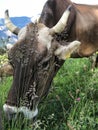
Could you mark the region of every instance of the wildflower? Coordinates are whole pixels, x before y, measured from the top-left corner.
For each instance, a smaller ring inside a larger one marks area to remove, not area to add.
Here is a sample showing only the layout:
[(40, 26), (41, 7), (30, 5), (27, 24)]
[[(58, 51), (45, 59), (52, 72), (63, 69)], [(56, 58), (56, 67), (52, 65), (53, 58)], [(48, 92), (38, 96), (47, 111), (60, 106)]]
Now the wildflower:
[(76, 101), (80, 101), (80, 98), (77, 98)]

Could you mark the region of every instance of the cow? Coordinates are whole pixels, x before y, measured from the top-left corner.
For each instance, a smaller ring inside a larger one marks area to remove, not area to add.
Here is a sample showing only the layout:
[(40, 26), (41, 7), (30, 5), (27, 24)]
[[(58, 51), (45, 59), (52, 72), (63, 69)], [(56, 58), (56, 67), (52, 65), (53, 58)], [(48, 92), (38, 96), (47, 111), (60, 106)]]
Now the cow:
[[(10, 117), (19, 111), (24, 113), (24, 115), (30, 119), (37, 115), (38, 111), (38, 105), (41, 100), (48, 94), (53, 77), (54, 77), (63, 64), (65, 59), (68, 57), (76, 58), (81, 57), (87, 57), (91, 55), (98, 50), (98, 5), (84, 5), (72, 3), (70, 0), (48, 0), (45, 4), (42, 11), (40, 18), (36, 24), (30, 24), (25, 27), (21, 29), (14, 25), (10, 20), (7, 14), (5, 18), (5, 23), (8, 29), (14, 33), (18, 35), (18, 40), (16, 44), (12, 48), (9, 53), (9, 61), (13, 68), (14, 72), (13, 78), (13, 82), (7, 98), (6, 102), (3, 107), (5, 112)], [(66, 9), (65, 17), (61, 17)], [(61, 25), (65, 25), (62, 28)], [(34, 26), (37, 25), (37, 29), (36, 26)], [(37, 32), (37, 36), (36, 33), (34, 33)], [(40, 27), (39, 25), (40, 22)]]
[[(37, 115), (38, 111), (38, 105), (42, 99), (46, 97), (49, 91), (51, 83), (54, 77), (60, 68), (63, 64), (66, 58), (69, 57), (70, 53), (72, 53), (77, 50), (77, 52), (80, 45), (80, 41), (75, 40), (71, 42), (67, 42), (62, 40), (59, 41), (63, 43), (61, 45), (57, 40), (57, 34), (61, 33), (67, 25), (67, 21), (70, 14), (71, 8), (71, 6), (68, 6), (68, 7), (56, 25), (50, 28), (45, 26), (44, 24), (40, 22), (30, 23), (25, 27), (24, 27), (19, 31), (18, 36), (18, 40), (10, 50), (9, 49), (8, 55), (9, 61), (11, 65), (13, 72), (13, 80), (12, 85), (9, 91), (7, 99), (3, 107), (4, 111), (6, 115), (9, 120), (13, 119), (16, 113), (23, 113), (26, 118), (31, 119), (35, 117)], [(12, 25), (8, 18), (8, 21), (5, 21), (12, 27), (13, 31), (16, 27)], [(7, 14), (6, 17), (8, 16)]]
[[(96, 50), (97, 50), (96, 43), (97, 45), (97, 38), (98, 32), (97, 34), (98, 22), (98, 5), (84, 5), (72, 3), (70, 0), (60, 0), (63, 2), (61, 2), (58, 0), (48, 0), (43, 9), (43, 10), (41, 14), (40, 21), (47, 25), (47, 26), (52, 27), (56, 22), (57, 24), (58, 19), (60, 18), (62, 13), (66, 7), (65, 4), (66, 2), (66, 5), (72, 4), (74, 6), (69, 19), (71, 19), (68, 22), (69, 26), (67, 30), (69, 35), (67, 38), (68, 41), (74, 40), (72, 39), (75, 38), (75, 37), (81, 41), (82, 41), (81, 48), (79, 54), (72, 54), (71, 57), (74, 58), (86, 57), (90, 56), (90, 60), (92, 64), (92, 69), (93, 71), (95, 67), (98, 67), (98, 56), (95, 52), (92, 56), (92, 53)], [(75, 31), (74, 35), (73, 32), (73, 31)], [(72, 25), (75, 24), (77, 25)], [(73, 21), (74, 20), (76, 21)], [(75, 35), (77, 36), (74, 36)], [(95, 48), (96, 47), (96, 49)]]

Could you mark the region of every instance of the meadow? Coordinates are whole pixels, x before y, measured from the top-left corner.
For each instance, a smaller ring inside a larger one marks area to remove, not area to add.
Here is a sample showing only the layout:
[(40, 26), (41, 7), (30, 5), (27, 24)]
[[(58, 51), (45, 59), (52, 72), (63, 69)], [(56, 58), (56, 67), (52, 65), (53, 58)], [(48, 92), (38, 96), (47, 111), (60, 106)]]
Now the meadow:
[[(17, 119), (13, 120), (12, 122), (8, 122), (5, 117), (4, 112), (2, 115), (3, 120), (4, 130), (98, 130), (98, 68), (96, 68), (92, 71), (91, 67), (91, 63), (89, 59), (87, 58), (75, 59), (71, 59), (71, 58), (67, 60), (57, 74), (52, 83), (50, 91), (46, 99), (45, 99), (40, 103), (39, 108), (39, 113), (34, 124), (32, 121), (28, 121), (27, 119), (24, 119), (22, 115), (18, 115)], [(12, 79), (12, 77), (8, 77), (3, 79), (0, 81), (0, 109), (2, 109), (2, 107), (6, 99), (8, 91), (11, 85)]]

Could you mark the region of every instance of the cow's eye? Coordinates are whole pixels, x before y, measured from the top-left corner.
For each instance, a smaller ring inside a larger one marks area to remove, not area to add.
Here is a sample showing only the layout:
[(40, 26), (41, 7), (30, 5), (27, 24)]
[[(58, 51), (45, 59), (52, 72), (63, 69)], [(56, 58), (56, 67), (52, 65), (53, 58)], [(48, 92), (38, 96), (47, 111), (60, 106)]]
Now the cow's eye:
[(49, 62), (47, 61), (45, 62), (41, 65), (45, 68), (49, 66)]

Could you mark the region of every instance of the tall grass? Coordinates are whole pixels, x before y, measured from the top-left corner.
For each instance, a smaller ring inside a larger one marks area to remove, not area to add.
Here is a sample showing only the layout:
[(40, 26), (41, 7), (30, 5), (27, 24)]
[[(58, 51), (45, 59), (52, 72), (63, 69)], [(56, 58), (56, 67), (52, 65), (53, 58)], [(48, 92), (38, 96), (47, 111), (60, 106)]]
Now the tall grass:
[[(52, 84), (51, 87), (50, 92), (46, 99), (42, 102), (40, 103), (39, 108), (39, 113), (38, 115), (35, 123), (32, 123), (32, 121), (29, 121), (21, 117), (11, 123), (7, 122), (4, 117), (4, 114), (3, 117), (3, 121), (5, 128), (5, 130), (32, 130), (32, 126), (34, 130), (98, 130), (98, 69), (95, 69), (92, 73), (91, 69), (91, 65), (90, 61), (86, 58), (82, 58), (84, 59), (68, 59), (62, 67), (54, 79)], [(12, 81), (12, 77), (9, 77), (5, 79), (0, 83), (0, 107), (1, 109), (5, 101), (9, 89)]]

